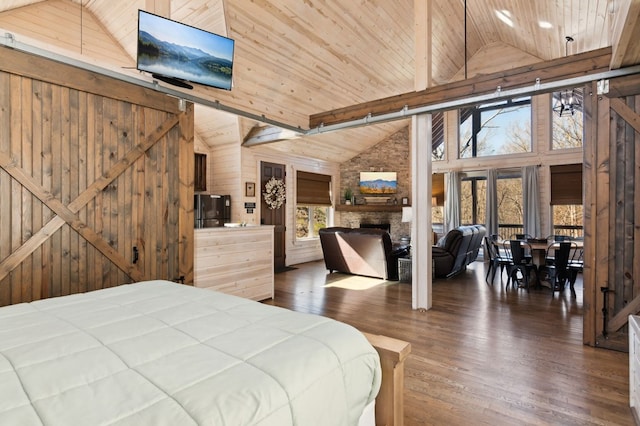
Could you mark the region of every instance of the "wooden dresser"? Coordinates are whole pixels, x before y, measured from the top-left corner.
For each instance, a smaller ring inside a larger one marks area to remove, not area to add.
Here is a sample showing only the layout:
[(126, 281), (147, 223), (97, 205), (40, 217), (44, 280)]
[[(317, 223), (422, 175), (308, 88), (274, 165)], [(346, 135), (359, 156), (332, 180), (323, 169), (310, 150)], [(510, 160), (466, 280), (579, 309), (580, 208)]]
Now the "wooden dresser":
[(256, 300), (273, 299), (274, 289), (273, 243), (274, 227), (269, 225), (260, 226), (203, 228), (195, 230), (194, 287), (207, 288), (225, 293)]

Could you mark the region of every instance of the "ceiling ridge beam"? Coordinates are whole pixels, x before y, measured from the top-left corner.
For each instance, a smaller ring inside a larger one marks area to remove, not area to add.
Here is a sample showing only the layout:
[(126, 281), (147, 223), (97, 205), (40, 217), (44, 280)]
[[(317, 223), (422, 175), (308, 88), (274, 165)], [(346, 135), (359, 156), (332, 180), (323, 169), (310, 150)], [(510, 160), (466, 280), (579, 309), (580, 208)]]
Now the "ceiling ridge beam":
[(533, 87), (536, 81), (544, 83), (572, 79), (576, 77), (587, 76), (608, 71), (611, 58), (611, 48), (609, 47), (568, 56), (489, 74), (481, 75), (471, 78), (428, 88), (424, 90), (405, 93), (373, 101), (358, 104), (311, 115), (309, 125), (311, 129), (321, 126), (327, 126), (360, 119), (369, 115), (373, 117), (399, 111), (404, 108), (413, 109), (447, 101), (460, 100), (474, 96), (494, 93), (498, 90), (505, 90), (525, 87), (529, 86)]

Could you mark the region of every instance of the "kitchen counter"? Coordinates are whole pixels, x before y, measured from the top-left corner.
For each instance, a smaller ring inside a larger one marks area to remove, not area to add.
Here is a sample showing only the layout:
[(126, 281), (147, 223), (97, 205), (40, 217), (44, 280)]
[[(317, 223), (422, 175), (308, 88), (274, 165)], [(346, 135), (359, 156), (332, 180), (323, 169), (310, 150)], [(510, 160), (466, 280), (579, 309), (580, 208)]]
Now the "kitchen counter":
[(202, 288), (206, 288), (255, 300), (261, 300), (273, 298), (274, 277), (273, 258), (273, 245), (274, 225), (246, 225), (195, 229), (194, 286)]

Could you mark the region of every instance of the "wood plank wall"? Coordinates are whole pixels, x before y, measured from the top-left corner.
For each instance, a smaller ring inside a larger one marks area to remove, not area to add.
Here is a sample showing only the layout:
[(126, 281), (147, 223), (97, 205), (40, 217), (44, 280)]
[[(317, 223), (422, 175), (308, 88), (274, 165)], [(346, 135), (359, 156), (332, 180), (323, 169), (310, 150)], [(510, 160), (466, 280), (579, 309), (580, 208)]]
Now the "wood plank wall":
[[(135, 88), (125, 83), (95, 76), (87, 72), (30, 55), (3, 48), (3, 59), (12, 54), (12, 59), (0, 65), (0, 306), (103, 288), (139, 280), (160, 278), (174, 280), (183, 275), (188, 281), (193, 272), (193, 179), (180, 172), (182, 163), (193, 162), (193, 107), (182, 114), (160, 94)], [(138, 95), (144, 106), (127, 100)], [(134, 246), (138, 251), (138, 262), (133, 264)], [(58, 83), (61, 78), (67, 79), (72, 87)], [(78, 87), (88, 81), (87, 88)]]
[[(585, 320), (584, 343), (626, 351), (628, 338), (627, 319), (629, 314), (636, 314), (640, 309), (640, 217), (638, 210), (640, 204), (640, 102), (640, 75), (610, 80), (611, 93), (597, 96), (597, 86), (594, 82), (590, 92), (594, 95), (585, 98), (586, 124), (585, 128), (584, 191), (585, 221)], [(603, 289), (607, 291), (608, 299), (606, 304)]]

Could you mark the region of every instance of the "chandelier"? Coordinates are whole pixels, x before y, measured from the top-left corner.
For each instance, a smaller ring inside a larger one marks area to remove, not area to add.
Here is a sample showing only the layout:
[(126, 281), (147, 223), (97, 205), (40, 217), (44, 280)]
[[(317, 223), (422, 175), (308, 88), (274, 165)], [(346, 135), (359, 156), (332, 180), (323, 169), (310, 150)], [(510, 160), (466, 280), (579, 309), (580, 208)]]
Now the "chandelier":
[(553, 107), (553, 111), (558, 113), (559, 117), (570, 115), (574, 115), (577, 110), (579, 109), (580, 105), (578, 98), (576, 95), (575, 90), (572, 89), (571, 91), (560, 92), (557, 97), (554, 95), (555, 103)]
[[(560, 118), (561, 117), (569, 115), (574, 115), (576, 110), (580, 107), (580, 103), (574, 89), (570, 91), (566, 90), (567, 91), (559, 92), (557, 96), (554, 95), (555, 101), (553, 108), (552, 106), (553, 111), (557, 112)], [(565, 36), (565, 57), (568, 56), (568, 44), (574, 41), (574, 38), (570, 36)]]

